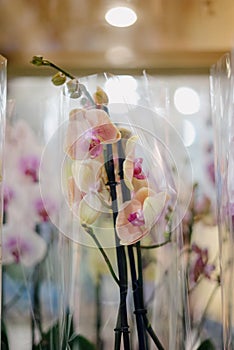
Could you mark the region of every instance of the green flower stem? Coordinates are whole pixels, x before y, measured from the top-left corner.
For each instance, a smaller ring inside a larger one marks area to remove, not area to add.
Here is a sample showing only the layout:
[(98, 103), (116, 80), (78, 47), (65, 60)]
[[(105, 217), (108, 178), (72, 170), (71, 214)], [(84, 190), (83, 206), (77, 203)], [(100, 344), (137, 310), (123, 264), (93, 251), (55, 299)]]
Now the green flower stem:
[[(70, 73), (65, 70), (52, 62), (40, 56), (34, 56), (31, 61), (32, 64), (36, 66), (45, 66), (50, 67), (62, 73), (68, 78), (72, 80), (76, 79), (79, 84), (79, 80), (74, 76)], [(92, 104), (93, 105), (95, 106), (95, 104), (91, 96), (86, 88), (83, 84), (80, 84), (80, 88)]]
[(109, 259), (105, 251), (102, 247), (98, 239), (94, 233), (93, 232), (92, 228), (85, 225), (83, 225), (83, 227), (87, 233), (91, 236), (99, 250), (103, 257), (105, 261), (112, 276), (117, 284), (120, 285), (120, 282), (116, 275)]
[(116, 230), (116, 221), (118, 214), (117, 195), (116, 188), (117, 184), (115, 178), (115, 169), (114, 165), (112, 145), (108, 144), (106, 147), (106, 156), (105, 167), (108, 180), (107, 186), (108, 185), (110, 189), (110, 193), (112, 204), (113, 220), (113, 224), (115, 232), (116, 250), (118, 270), (119, 274), (120, 288), (120, 324), (121, 324), (119, 329), (118, 319), (117, 321), (116, 330), (116, 335), (119, 332), (123, 333), (124, 349), (129, 350), (130, 349), (129, 330), (127, 315), (127, 305), (126, 300), (128, 288), (127, 267), (126, 255), (124, 246), (120, 245), (120, 242)]
[(31, 63), (37, 66), (48, 66), (55, 69), (56, 70), (62, 73), (67, 77), (71, 79), (76, 79), (75, 77), (68, 72), (63, 69), (52, 62), (40, 56), (34, 56), (32, 59)]
[(51, 66), (50, 67), (55, 69), (59, 71), (69, 78), (73, 80), (73, 79), (77, 79), (75, 77), (68, 72), (63, 69), (59, 67), (55, 64), (47, 60), (44, 60), (48, 63), (47, 66)]
[(147, 245), (141, 245), (141, 249), (153, 249), (161, 247), (166, 245), (171, 242), (171, 238), (170, 238), (165, 241), (161, 243), (153, 245), (145, 246)]

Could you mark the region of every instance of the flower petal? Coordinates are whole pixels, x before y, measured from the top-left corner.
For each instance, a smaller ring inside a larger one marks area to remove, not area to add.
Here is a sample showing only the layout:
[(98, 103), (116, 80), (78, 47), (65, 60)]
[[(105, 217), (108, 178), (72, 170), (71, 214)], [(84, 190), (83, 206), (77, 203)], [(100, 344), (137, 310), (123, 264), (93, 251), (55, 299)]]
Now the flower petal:
[(118, 231), (118, 235), (120, 239), (120, 244), (124, 245), (128, 245), (133, 244), (137, 242), (142, 239), (142, 238), (148, 234), (149, 230), (147, 230), (143, 225), (142, 227), (138, 226), (134, 226), (130, 223), (129, 223), (124, 226), (120, 227)]
[(87, 135), (94, 134), (96, 138), (100, 139), (100, 142), (105, 144), (117, 142), (121, 137), (120, 131), (118, 129), (111, 121), (109, 117), (105, 111), (98, 109), (92, 109), (88, 110), (80, 109), (75, 109), (70, 112), (68, 128), (65, 143), (65, 152), (73, 159), (83, 159), (91, 157), (89, 152), (90, 144)]
[(123, 164), (124, 178), (124, 180), (126, 185), (130, 191), (134, 190), (133, 183), (132, 185), (133, 176), (134, 164), (131, 160), (127, 159), (126, 158)]
[(70, 206), (71, 206), (75, 203), (80, 202), (82, 198), (82, 195), (80, 191), (76, 185), (74, 178), (72, 176), (68, 178), (68, 201)]
[(72, 174), (76, 184), (80, 191), (87, 193), (91, 190), (97, 190), (99, 186), (100, 178), (101, 166), (102, 164), (94, 159), (90, 160), (82, 161), (74, 161), (72, 164)]
[(94, 223), (101, 213), (102, 205), (102, 203), (99, 198), (97, 194), (91, 192), (84, 196), (80, 203), (78, 207), (78, 216), (81, 223), (82, 224), (90, 225)]
[(143, 207), (143, 204), (146, 198), (150, 196), (150, 194), (155, 193), (147, 187), (143, 187), (138, 190), (140, 191), (137, 191), (134, 197), (135, 199), (139, 201), (142, 205)]
[(126, 184), (127, 187), (131, 190), (133, 190), (133, 186), (132, 181), (133, 177), (134, 165), (135, 154), (136, 142), (138, 138), (135, 134), (134, 136), (130, 137), (127, 142), (126, 145), (125, 152), (126, 158), (123, 165), (124, 176), (124, 180)]
[(132, 200), (124, 203), (122, 209), (120, 208), (117, 218), (116, 225), (116, 231), (122, 245), (125, 245), (132, 244), (140, 240), (144, 235), (149, 233), (145, 231), (145, 226), (135, 226), (131, 224), (128, 220), (129, 215), (132, 213), (136, 212), (137, 210), (142, 208), (142, 206), (140, 202), (134, 199)]
[(111, 121), (108, 115), (104, 110), (96, 109), (90, 109), (92, 110), (87, 110), (86, 113), (85, 117), (95, 132), (96, 133), (100, 136), (102, 143), (112, 143), (116, 142), (121, 139), (121, 134), (119, 130)]
[(134, 161), (135, 157), (135, 153), (136, 143), (139, 138), (137, 135), (134, 135), (128, 139), (126, 145), (125, 154), (126, 152), (126, 158), (130, 160)]
[(151, 228), (155, 223), (162, 211), (168, 198), (167, 192), (160, 192), (152, 196), (150, 196), (145, 199), (143, 206), (143, 211), (145, 222), (146, 227)]
[(69, 119), (69, 121), (67, 131), (65, 142), (65, 152), (73, 159), (83, 159), (83, 155), (87, 153), (87, 150), (89, 146), (88, 141), (86, 147), (79, 145), (78, 141), (81, 135), (83, 135), (86, 131), (90, 129), (90, 125), (86, 119), (85, 118), (85, 110), (81, 109), (75, 109), (70, 112)]

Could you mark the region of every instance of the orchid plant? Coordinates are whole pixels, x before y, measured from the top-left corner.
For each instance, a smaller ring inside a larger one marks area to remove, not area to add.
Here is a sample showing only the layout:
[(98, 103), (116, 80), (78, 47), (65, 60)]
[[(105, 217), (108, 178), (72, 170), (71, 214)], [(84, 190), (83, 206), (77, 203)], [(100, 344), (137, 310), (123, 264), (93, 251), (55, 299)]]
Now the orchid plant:
[[(56, 301), (58, 297), (58, 285), (55, 277), (51, 276), (50, 263), (54, 258), (52, 251), (58, 245), (58, 237), (55, 229), (51, 223), (50, 218), (57, 215), (57, 206), (58, 200), (54, 191), (48, 191), (48, 198), (42, 202), (39, 185), (39, 172), (42, 147), (31, 127), (23, 120), (7, 122), (6, 129), (5, 149), (7, 156), (5, 160), (5, 178), (3, 190), (4, 219), (2, 237), (3, 288), (2, 301), (2, 345), (4, 349), (13, 349), (12, 340), (8, 335), (12, 333), (8, 325), (13, 320), (15, 328), (25, 323), (30, 331), (25, 334), (25, 341), (31, 344), (32, 349), (40, 349), (42, 341), (45, 345), (49, 340), (47, 333), (51, 325), (55, 324), (58, 316), (58, 306)], [(42, 311), (44, 304), (48, 304), (47, 311)]]
[[(82, 100), (81, 106), (72, 108), (69, 113), (64, 146), (64, 151), (68, 169), (65, 178), (69, 206), (73, 217), (88, 237), (94, 242), (105, 262), (106, 266), (116, 285), (119, 295), (119, 304), (114, 332), (114, 350), (122, 349), (127, 350), (131, 349), (131, 330), (129, 324), (129, 309), (127, 303), (127, 298), (131, 281), (134, 309), (134, 314), (137, 337), (137, 349), (148, 350), (150, 341), (154, 348), (161, 350), (166, 348), (149, 321), (145, 299), (145, 294), (143, 272), (146, 254), (151, 249), (157, 249), (172, 242), (174, 237), (172, 233), (171, 225), (173, 218), (175, 190), (171, 184), (159, 183), (145, 165), (145, 157), (137, 153), (138, 145), (138, 136), (133, 127), (127, 129), (112, 121), (108, 96), (102, 88), (98, 87), (92, 97), (85, 85), (69, 73), (41, 56), (33, 56), (32, 63), (37, 66), (46, 66), (58, 70), (51, 81), (56, 85), (63, 85), (69, 79), (65, 88), (69, 90), (69, 96), (73, 99)], [(182, 238), (179, 248), (181, 259), (186, 262), (185, 267), (185, 290), (189, 285), (188, 298), (192, 300), (192, 296), (200, 282), (204, 279), (214, 282), (214, 294), (219, 286), (219, 276), (216, 270), (215, 262), (210, 261), (208, 250), (193, 241), (194, 223), (202, 217), (205, 209), (196, 207), (196, 202), (192, 196), (191, 204), (181, 224)], [(113, 266), (113, 259), (109, 257), (105, 248), (100, 240), (96, 229), (101, 220), (111, 222), (111, 230), (116, 257), (117, 266)], [(153, 238), (162, 229), (165, 239), (160, 243), (156, 244)], [(199, 349), (213, 349), (210, 342), (205, 341), (201, 344)], [(196, 327), (195, 339), (191, 347), (195, 344), (200, 335), (202, 325)], [(187, 329), (186, 319), (188, 310), (183, 310), (183, 323)], [(97, 336), (97, 349), (102, 349), (102, 340)], [(82, 338), (86, 343), (84, 349), (94, 349), (90, 343)], [(177, 237), (173, 243), (178, 243)], [(165, 268), (165, 275), (169, 272)], [(201, 323), (205, 320), (203, 315)], [(77, 338), (72, 334), (72, 339)], [(69, 335), (67, 339), (69, 344)]]
[[(74, 108), (70, 110), (64, 149), (70, 165), (70, 175), (67, 179), (68, 197), (70, 207), (74, 217), (83, 229), (94, 241), (105, 261), (119, 291), (119, 307), (115, 330), (115, 350), (120, 349), (122, 345), (125, 350), (130, 349), (130, 334), (127, 300), (129, 285), (129, 271), (131, 279), (138, 343), (138, 347), (143, 350), (148, 348), (149, 337), (155, 347), (162, 350), (164, 346), (150, 324), (144, 300), (143, 266), (141, 241), (150, 236), (153, 228), (157, 226), (157, 221), (163, 217), (168, 228), (170, 219), (170, 190), (166, 185), (160, 186), (144, 167), (144, 158), (140, 156), (136, 152), (138, 137), (132, 130), (128, 130), (117, 125), (112, 122), (108, 107), (108, 96), (99, 86), (92, 97), (85, 86), (69, 73), (58, 67), (53, 63), (40, 56), (33, 56), (32, 63), (37, 66), (48, 66), (59, 70), (52, 79), (54, 85), (62, 85), (68, 77), (72, 82), (70, 86), (75, 86), (77, 90), (70, 90), (71, 98), (79, 98), (82, 93), (85, 97), (83, 108)], [(103, 213), (112, 217), (113, 236), (116, 253), (117, 271), (113, 266), (95, 231), (95, 224), (102, 217)], [(165, 239), (165, 244), (170, 242), (171, 233), (167, 232)]]

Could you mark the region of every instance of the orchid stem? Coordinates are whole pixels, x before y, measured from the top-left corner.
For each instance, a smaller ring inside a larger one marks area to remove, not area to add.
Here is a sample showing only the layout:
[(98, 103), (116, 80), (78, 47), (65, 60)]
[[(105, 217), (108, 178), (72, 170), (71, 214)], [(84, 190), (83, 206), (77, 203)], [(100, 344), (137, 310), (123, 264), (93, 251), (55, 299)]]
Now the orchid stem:
[(103, 257), (107, 265), (112, 276), (117, 284), (120, 285), (120, 282), (116, 275), (109, 259), (105, 251), (101, 245), (98, 239), (94, 233), (93, 234), (92, 228), (88, 227), (84, 225), (83, 226), (83, 227), (87, 233), (91, 236), (99, 250)]
[(166, 245), (171, 242), (171, 239), (169, 239), (161, 243), (153, 245), (145, 246), (147, 245), (141, 245), (141, 249), (153, 249), (161, 247)]
[(68, 72), (63, 69), (52, 62), (40, 56), (34, 56), (31, 62), (33, 64), (39, 66), (48, 66), (55, 69), (56, 70), (62, 73), (67, 77), (71, 79), (75, 79), (75, 77)]
[(48, 65), (53, 68), (59, 71), (69, 78), (73, 80), (73, 79), (77, 79), (75, 77), (63, 69), (59, 67), (55, 64), (47, 60), (45, 61), (48, 62)]
[[(45, 66), (50, 67), (62, 73), (68, 78), (72, 80), (76, 79), (78, 83), (79, 83), (78, 79), (70, 73), (65, 70), (52, 62), (40, 56), (34, 56), (32, 59), (31, 63), (37, 66)], [(93, 101), (92, 97), (89, 93), (85, 86), (82, 84), (80, 84), (80, 87), (93, 106), (95, 106), (95, 102)]]

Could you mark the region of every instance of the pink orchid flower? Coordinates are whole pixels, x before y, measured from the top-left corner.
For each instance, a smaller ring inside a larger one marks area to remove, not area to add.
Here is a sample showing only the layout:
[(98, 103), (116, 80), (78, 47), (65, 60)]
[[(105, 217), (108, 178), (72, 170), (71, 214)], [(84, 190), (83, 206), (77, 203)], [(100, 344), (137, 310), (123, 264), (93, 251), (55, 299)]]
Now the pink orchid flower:
[(147, 177), (143, 170), (142, 164), (144, 159), (140, 158), (136, 158), (135, 156), (135, 152), (136, 144), (138, 137), (136, 136), (132, 136), (132, 137), (128, 139), (126, 146), (125, 152), (126, 154), (126, 158), (123, 165), (124, 175), (124, 180), (126, 184), (126, 185), (131, 191), (133, 190), (137, 191), (138, 190), (142, 187), (146, 187), (148, 186), (148, 182)]
[(34, 231), (30, 228), (23, 225), (23, 223), (16, 223), (9, 225), (4, 225), (3, 228), (2, 238), (3, 254), (3, 264), (10, 264), (15, 263), (17, 264), (22, 263), (23, 266), (29, 267), (33, 266), (40, 262), (43, 258), (46, 252), (47, 246), (45, 241)]
[(193, 283), (196, 283), (201, 276), (203, 275), (205, 278), (210, 279), (211, 277), (211, 273), (215, 270), (215, 266), (213, 264), (209, 264), (208, 261), (208, 249), (204, 249), (200, 248), (197, 244), (193, 243), (191, 248), (194, 253), (196, 254), (196, 258), (190, 272), (190, 277)]
[(147, 235), (148, 235), (152, 227), (156, 222), (160, 215), (164, 207), (168, 197), (166, 192), (162, 192), (156, 193), (146, 187), (144, 187), (137, 191), (131, 201), (125, 202), (119, 212), (116, 223), (116, 228), (118, 236), (122, 245), (127, 245), (136, 243)]
[(73, 159), (80, 159), (95, 158), (99, 156), (102, 152), (103, 148), (103, 144), (110, 144), (115, 143), (122, 137), (118, 129), (111, 121), (109, 117), (105, 111), (98, 109), (92, 109), (88, 110), (80, 109), (75, 109), (70, 112), (68, 128), (65, 145), (65, 150), (68, 155)]

